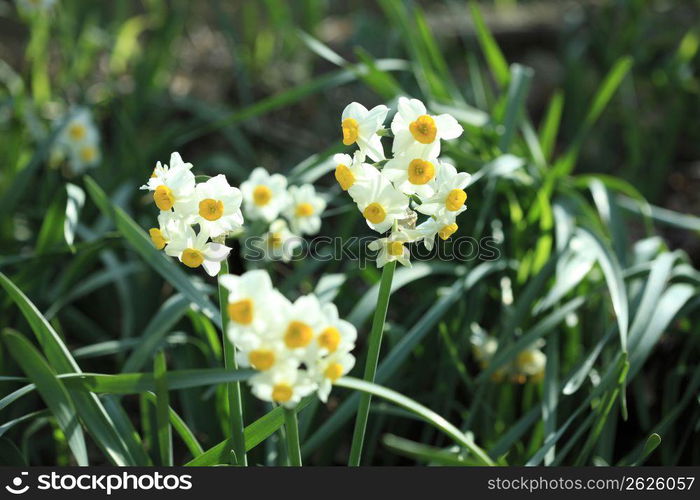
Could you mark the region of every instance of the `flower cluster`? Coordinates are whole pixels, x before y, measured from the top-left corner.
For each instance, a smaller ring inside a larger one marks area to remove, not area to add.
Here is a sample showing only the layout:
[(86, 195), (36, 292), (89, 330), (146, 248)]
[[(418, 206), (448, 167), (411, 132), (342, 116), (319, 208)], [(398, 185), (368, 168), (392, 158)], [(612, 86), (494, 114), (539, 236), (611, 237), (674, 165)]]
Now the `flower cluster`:
[(101, 158), (100, 147), (100, 135), (89, 109), (84, 107), (78, 107), (68, 112), (59, 122), (63, 125), (56, 140), (52, 156), (55, 161), (67, 159), (72, 173), (77, 174), (97, 165)]
[[(220, 271), (221, 263), (229, 254), (230, 248), (224, 245), (227, 236), (241, 230), (243, 223), (241, 209), (242, 195), (238, 188), (230, 186), (225, 176), (221, 174), (210, 178), (204, 182), (197, 183), (191, 170), (193, 164), (184, 162), (177, 152), (171, 154), (169, 165), (162, 165), (158, 162), (148, 182), (140, 188), (152, 192), (154, 202), (160, 211), (158, 218), (159, 228), (150, 228), (149, 233), (154, 246), (168, 255), (176, 258), (189, 268), (197, 268), (202, 266), (211, 277)], [(193, 228), (198, 225), (198, 232)]]
[(290, 260), (295, 249), (301, 245), (301, 235), (310, 235), (318, 233), (321, 225), (321, 216), (326, 207), (326, 201), (317, 194), (313, 185), (288, 186), (287, 178), (280, 174), (269, 174), (262, 166), (254, 169), (248, 179), (240, 185), (243, 198), (243, 210), (247, 219), (261, 221), (268, 225), (258, 246), (269, 260), (281, 260), (286, 262)]
[[(436, 235), (445, 240), (457, 231), (456, 217), (465, 210), (466, 194), (465, 190), (471, 175), (456, 170), (454, 166), (440, 159), (441, 140), (456, 139), (464, 130), (450, 114), (430, 115), (421, 101), (402, 97), (398, 100), (398, 109), (391, 123), (391, 130), (393, 134), (392, 157), (386, 161), (380, 135), (384, 135), (383, 125), (389, 109), (381, 104), (369, 110), (357, 102), (350, 103), (342, 113), (341, 127), (344, 145), (357, 144), (358, 148), (353, 157), (343, 153), (335, 156), (335, 177), (341, 188), (351, 196), (370, 228), (382, 234), (391, 230), (388, 236), (375, 240), (369, 248), (378, 252), (377, 266), (382, 267), (388, 262), (397, 261), (404, 265), (410, 265), (410, 253), (404, 244), (421, 241), (428, 250), (432, 250)], [(428, 218), (417, 226), (417, 212)], [(374, 164), (365, 162), (366, 157), (372, 160)]]
[(227, 311), (230, 320), (227, 333), (237, 349), (237, 360), (240, 366), (253, 368), (259, 372), (249, 379), (253, 394), (264, 401), (273, 402), (292, 408), (304, 397), (316, 391), (321, 401), (326, 402), (333, 383), (352, 369), (356, 358), (351, 354), (357, 335), (356, 330), (350, 323), (339, 318), (337, 308), (331, 303), (321, 303), (314, 294), (302, 296), (292, 303), (272, 286), (269, 275), (264, 270), (252, 270), (239, 276), (229, 275), (221, 276), (220, 282), (229, 292)]
[[(492, 379), (497, 382), (507, 379), (522, 384), (528, 381), (533, 382), (540, 382), (544, 377), (547, 357), (541, 349), (545, 343), (541, 340), (518, 353), (514, 360), (492, 373)], [(474, 356), (482, 369), (486, 369), (489, 365), (498, 348), (498, 341), (493, 337), (483, 334), (474, 334), (471, 340)]]

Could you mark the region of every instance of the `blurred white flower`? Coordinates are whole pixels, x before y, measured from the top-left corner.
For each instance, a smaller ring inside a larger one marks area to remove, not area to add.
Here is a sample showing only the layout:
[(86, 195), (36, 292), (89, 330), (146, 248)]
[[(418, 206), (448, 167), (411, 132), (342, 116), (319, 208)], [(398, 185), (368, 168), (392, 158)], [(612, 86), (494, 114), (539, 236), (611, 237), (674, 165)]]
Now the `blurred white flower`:
[(326, 403), (334, 382), (351, 371), (355, 363), (355, 357), (347, 351), (338, 351), (324, 358), (320, 358), (312, 369), (311, 375), (315, 380), (318, 386), (317, 393), (320, 400)]
[(66, 122), (60, 132), (56, 140), (56, 147), (53, 153), (56, 157), (67, 157), (72, 172), (76, 174), (82, 173), (88, 168), (96, 166), (101, 159), (100, 144), (99, 146), (100, 136), (89, 109), (85, 107), (76, 107), (68, 112), (65, 118)]
[(382, 161), (385, 157), (380, 137), (377, 135), (377, 131), (381, 129), (389, 109), (383, 105), (379, 105), (369, 110), (365, 107), (357, 102), (353, 102), (346, 106), (342, 113), (342, 118), (341, 125), (343, 137), (343, 144), (348, 146), (356, 143), (362, 153), (375, 161)]
[[(269, 274), (263, 270), (254, 270), (246, 272), (239, 276), (227, 274), (220, 277), (219, 283), (229, 291), (227, 311), (233, 328), (246, 329), (252, 329), (261, 334), (272, 336), (270, 325), (271, 318), (276, 318), (278, 314), (269, 313), (284, 307), (283, 303), (288, 301), (273, 288)], [(234, 332), (229, 331), (229, 335), (234, 335)]]
[(263, 235), (261, 239), (253, 242), (255, 246), (264, 252), (266, 258), (270, 260), (280, 260), (284, 262), (289, 262), (294, 255), (294, 251), (302, 245), (302, 238), (290, 231), (285, 220), (281, 219), (277, 219), (271, 223), (267, 232)]
[(410, 147), (416, 145), (422, 146), (424, 152), (422, 156), (436, 158), (440, 152), (440, 140), (448, 140), (458, 138), (464, 130), (450, 114), (443, 114), (435, 116), (427, 114), (425, 106), (420, 100), (401, 97), (398, 100), (398, 111), (392, 120), (391, 127), (394, 137), (392, 151), (395, 155), (403, 153)]
[(287, 408), (294, 408), (302, 398), (314, 392), (317, 386), (311, 379), (306, 371), (300, 369), (295, 362), (286, 362), (278, 363), (273, 367), (257, 374), (250, 378), (249, 382), (253, 394), (261, 400), (277, 403)]
[(286, 217), (290, 221), (290, 225), (293, 232), (299, 234), (317, 234), (321, 225), (321, 215), (326, 207), (326, 203), (324, 199), (317, 194), (312, 184), (305, 184), (301, 186), (291, 186), (289, 189), (290, 200), (285, 212)]
[(270, 175), (264, 168), (258, 167), (253, 170), (249, 178), (241, 184), (241, 190), (244, 202), (244, 210), (248, 218), (255, 219), (261, 219), (270, 222), (277, 218), (283, 208), (289, 204), (289, 196), (287, 192), (287, 178), (280, 174), (274, 174)]

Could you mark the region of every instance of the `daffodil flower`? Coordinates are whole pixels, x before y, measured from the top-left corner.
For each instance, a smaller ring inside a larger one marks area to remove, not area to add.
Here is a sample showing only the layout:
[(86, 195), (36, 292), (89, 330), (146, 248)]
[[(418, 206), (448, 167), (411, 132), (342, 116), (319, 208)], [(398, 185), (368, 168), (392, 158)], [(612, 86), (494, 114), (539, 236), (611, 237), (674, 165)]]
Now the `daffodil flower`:
[(320, 400), (325, 403), (327, 402), (332, 386), (338, 379), (351, 371), (355, 363), (355, 357), (347, 351), (338, 351), (318, 360), (311, 373), (318, 386), (317, 393)]
[(284, 302), (289, 302), (273, 288), (271, 280), (267, 272), (263, 270), (251, 270), (239, 276), (225, 274), (219, 278), (219, 283), (229, 291), (227, 310), (231, 325), (229, 329), (229, 336), (235, 335), (232, 329), (254, 330), (259, 333), (271, 336), (274, 329), (268, 326), (272, 320), (279, 317), (279, 323), (283, 321), (277, 313), (279, 309), (284, 309)]
[(253, 242), (255, 246), (264, 252), (265, 256), (268, 260), (280, 260), (284, 262), (289, 262), (292, 258), (296, 249), (301, 246), (303, 239), (290, 231), (285, 220), (281, 219), (277, 219), (271, 223), (267, 232), (263, 235), (261, 239)]
[(158, 250), (162, 250), (173, 240), (177, 240), (183, 238), (188, 225), (181, 219), (176, 216), (171, 210), (167, 212), (161, 212), (158, 217), (158, 223), (159, 227), (149, 229), (149, 235), (153, 244)]
[(142, 190), (152, 191), (154, 202), (161, 211), (168, 211), (172, 209), (186, 215), (190, 215), (191, 209), (191, 203), (194, 195), (195, 185), (195, 177), (191, 170), (193, 164), (184, 162), (178, 152), (173, 152), (170, 158), (170, 165), (162, 165), (158, 162), (151, 177), (145, 185), (141, 186)]
[(334, 155), (333, 160), (336, 166), (334, 172), (335, 178), (342, 190), (352, 193), (351, 188), (359, 186), (367, 182), (376, 169), (365, 161), (365, 155), (360, 151), (356, 151), (352, 157), (346, 154), (338, 154)]
[(296, 363), (292, 362), (277, 363), (273, 368), (261, 372), (248, 379), (253, 394), (261, 400), (276, 403), (288, 408), (294, 408), (302, 398), (314, 392), (317, 386), (305, 370), (301, 370)]
[(253, 170), (249, 178), (241, 184), (241, 190), (243, 197), (246, 216), (252, 219), (261, 219), (270, 222), (277, 218), (280, 213), (289, 203), (289, 197), (287, 191), (287, 178), (280, 174), (274, 174), (270, 175), (264, 168), (258, 167)]
[(409, 250), (405, 245), (410, 242), (408, 236), (402, 231), (395, 231), (388, 237), (375, 240), (369, 243), (368, 248), (378, 252), (376, 262), (377, 268), (383, 268), (388, 262), (397, 261), (406, 267), (411, 267), (410, 256)]
[(349, 192), (366, 220), (369, 227), (378, 232), (383, 233), (390, 229), (395, 220), (403, 218), (408, 208), (409, 200), (407, 196), (396, 190), (390, 181), (375, 168), (371, 166), (372, 170), (368, 170), (367, 180), (363, 184), (351, 187)]
[(299, 297), (288, 307), (280, 307), (276, 313), (283, 318), (283, 327), (280, 331), (280, 337), (287, 349), (291, 351), (300, 359), (304, 359), (308, 352), (313, 352), (314, 348), (314, 343), (324, 321), (320, 303), (315, 295), (311, 294)]
[(423, 222), (414, 229), (406, 229), (405, 232), (411, 241), (416, 242), (422, 242), (427, 250), (430, 251), (434, 248), (435, 237), (438, 236), (443, 240), (447, 240), (458, 230), (458, 226), (455, 220), (455, 216), (445, 216), (437, 219), (432, 217)]
[(326, 207), (326, 201), (316, 193), (315, 188), (310, 184), (305, 184), (301, 186), (291, 186), (289, 189), (290, 200), (286, 210), (287, 219), (289, 220), (292, 231), (298, 234), (317, 234), (321, 225), (321, 220), (320, 216)]
[(434, 195), (423, 200), (422, 204), (416, 206), (415, 208), (418, 212), (428, 215), (439, 217), (447, 216), (454, 217), (466, 209), (465, 203), (467, 199), (467, 195), (464, 190), (469, 183), (471, 177), (470, 174), (463, 172), (458, 172), (454, 166), (443, 162), (440, 167), (440, 174), (436, 182), (436, 190)]
[(365, 107), (357, 102), (353, 102), (346, 106), (342, 113), (342, 117), (341, 126), (343, 138), (343, 144), (349, 146), (353, 144), (357, 144), (361, 152), (376, 162), (384, 160), (385, 157), (380, 137), (377, 135), (377, 131), (381, 129), (388, 112), (388, 108), (383, 105), (379, 105), (369, 110)]
[(440, 140), (450, 140), (459, 137), (464, 130), (450, 114), (443, 114), (435, 116), (427, 113), (425, 105), (419, 100), (400, 97), (398, 101), (398, 111), (394, 117), (391, 126), (394, 137), (392, 152), (396, 155), (403, 153), (411, 146), (421, 146), (424, 150), (424, 156), (436, 158), (440, 152)]
[(440, 164), (436, 158), (425, 155), (426, 149), (415, 145), (408, 148), (402, 153), (397, 155), (392, 159), (387, 162), (382, 171), (387, 178), (392, 181), (399, 191), (409, 195), (415, 194), (421, 197), (429, 197), (433, 195), (435, 190), (436, 177), (439, 177), (439, 168)]
[(243, 218), (240, 208), (242, 200), (242, 196), (239, 188), (231, 187), (223, 174), (220, 174), (196, 185), (191, 207), (188, 211), (196, 214), (193, 222), (199, 224), (200, 228), (208, 233), (213, 239), (231, 232), (240, 229), (243, 224)]
[(191, 226), (187, 226), (182, 234), (177, 236), (177, 238), (170, 240), (165, 248), (165, 253), (170, 256), (178, 258), (185, 266), (192, 268), (199, 268), (201, 265), (210, 276), (215, 276), (220, 270), (222, 261), (226, 259), (231, 249), (223, 244), (208, 242), (209, 236), (205, 231), (201, 231), (197, 235)]
[(67, 121), (63, 127), (57, 139), (57, 149), (56, 153), (60, 158), (67, 155), (72, 172), (77, 174), (98, 164), (101, 158), (101, 153), (99, 143), (99, 134), (89, 109), (84, 107), (78, 107), (69, 112)]

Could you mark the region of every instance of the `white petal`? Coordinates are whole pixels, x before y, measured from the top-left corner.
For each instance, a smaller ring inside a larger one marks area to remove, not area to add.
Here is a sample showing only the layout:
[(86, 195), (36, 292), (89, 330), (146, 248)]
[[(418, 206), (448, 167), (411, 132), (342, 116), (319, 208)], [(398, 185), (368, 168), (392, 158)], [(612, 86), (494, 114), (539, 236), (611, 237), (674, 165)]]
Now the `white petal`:
[(455, 118), (448, 114), (442, 114), (435, 117), (435, 121), (437, 126), (439, 135), (441, 139), (450, 140), (459, 137), (463, 132), (462, 126), (457, 122)]

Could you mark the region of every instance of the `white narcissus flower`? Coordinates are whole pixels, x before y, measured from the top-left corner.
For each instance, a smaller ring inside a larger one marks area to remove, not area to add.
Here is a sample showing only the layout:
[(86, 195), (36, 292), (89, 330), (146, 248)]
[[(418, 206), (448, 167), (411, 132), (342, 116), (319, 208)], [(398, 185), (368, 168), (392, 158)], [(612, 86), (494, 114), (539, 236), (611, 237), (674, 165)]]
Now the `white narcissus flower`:
[(415, 194), (421, 197), (428, 197), (434, 194), (435, 179), (440, 176), (438, 169), (440, 165), (436, 158), (425, 156), (425, 148), (421, 147), (411, 146), (402, 153), (397, 155), (392, 159), (387, 162), (382, 171), (385, 176), (394, 183), (398, 190), (409, 195)]
[(379, 105), (369, 110), (365, 107), (357, 102), (353, 102), (346, 106), (342, 113), (342, 118), (341, 125), (343, 137), (343, 144), (348, 146), (356, 143), (360, 149), (361, 152), (375, 161), (381, 161), (385, 159), (384, 153), (380, 138), (376, 133), (382, 126), (388, 112), (388, 108), (383, 105)]
[(316, 193), (315, 188), (310, 184), (305, 184), (301, 186), (291, 186), (289, 189), (290, 201), (286, 211), (287, 220), (289, 220), (292, 231), (298, 234), (317, 234), (321, 225), (321, 220), (320, 216), (326, 207), (326, 201)]
[(252, 368), (259, 371), (264, 371), (273, 368), (280, 363), (288, 363), (290, 360), (290, 354), (281, 341), (268, 339), (250, 330), (240, 330), (230, 329), (229, 333), (233, 332), (230, 338), (237, 347), (236, 357), (238, 365), (244, 368)]
[(261, 219), (270, 222), (277, 218), (281, 211), (288, 205), (289, 199), (287, 191), (287, 178), (280, 174), (274, 174), (270, 175), (264, 168), (258, 167), (253, 170), (249, 178), (242, 183), (240, 187), (243, 197), (246, 216), (252, 219)]
[(207, 232), (211, 237), (215, 238), (240, 229), (243, 224), (243, 217), (240, 209), (242, 198), (240, 190), (230, 186), (224, 174), (220, 174), (196, 185), (191, 212), (196, 214), (193, 222), (199, 224), (201, 229)]
[(318, 385), (317, 393), (320, 400), (325, 403), (327, 402), (332, 386), (338, 379), (351, 371), (355, 363), (355, 357), (348, 352), (338, 351), (318, 360), (312, 371), (312, 376)]
[(434, 246), (435, 237), (438, 236), (443, 240), (447, 240), (459, 229), (454, 216), (447, 216), (436, 219), (432, 217), (419, 225), (414, 229), (406, 229), (405, 232), (410, 240), (414, 242), (422, 242), (427, 250), (431, 251)]
[(398, 111), (394, 117), (391, 125), (391, 129), (394, 135), (392, 150), (395, 155), (402, 153), (412, 146), (419, 145), (425, 150), (424, 157), (437, 157), (440, 152), (440, 140), (448, 140), (458, 138), (464, 130), (450, 114), (443, 114), (435, 116), (427, 114), (425, 106), (420, 100), (401, 97), (398, 100)]
[(314, 392), (316, 385), (306, 371), (299, 369), (297, 364), (293, 362), (277, 363), (274, 367), (256, 374), (248, 380), (252, 391), (255, 396), (265, 401), (277, 403), (287, 408), (294, 408), (302, 398)]
[(284, 262), (289, 262), (294, 255), (294, 251), (302, 244), (303, 239), (290, 231), (285, 220), (281, 219), (277, 219), (270, 224), (268, 232), (262, 235), (262, 239), (252, 242), (255, 246), (264, 252), (266, 258), (270, 260), (280, 260)]
[(444, 216), (449, 217), (455, 217), (466, 209), (465, 203), (467, 198), (467, 195), (464, 189), (468, 184), (471, 177), (470, 174), (463, 172), (458, 172), (454, 166), (443, 162), (440, 167), (440, 174), (436, 182), (436, 190), (434, 195), (423, 200), (422, 204), (416, 206), (415, 210), (421, 213), (439, 218)]
[(353, 324), (340, 318), (338, 312), (337, 307), (332, 303), (322, 304), (323, 325), (316, 339), (316, 345), (321, 354), (330, 354), (341, 351), (348, 352), (354, 348), (357, 335), (357, 330)]
[(369, 167), (367, 181), (350, 188), (349, 192), (357, 204), (359, 209), (365, 218), (369, 227), (378, 232), (383, 233), (390, 229), (395, 220), (404, 218), (408, 208), (409, 198), (395, 189), (391, 182), (374, 167)]
[(351, 188), (361, 185), (366, 182), (373, 174), (376, 169), (369, 164), (364, 162), (365, 156), (360, 151), (356, 151), (353, 157), (346, 154), (338, 154), (334, 155), (333, 160), (336, 165), (334, 173), (336, 179), (342, 190), (350, 192)]
[(409, 242), (408, 236), (402, 231), (395, 231), (389, 237), (377, 239), (369, 243), (368, 248), (378, 252), (376, 263), (378, 268), (384, 267), (388, 262), (397, 261), (406, 267), (411, 267), (410, 256), (409, 250), (405, 244)]
[[(229, 291), (227, 311), (232, 328), (241, 329), (252, 329), (256, 332), (271, 337), (275, 336), (270, 324), (274, 318), (279, 318), (280, 313), (284, 311), (288, 303), (287, 299), (274, 289), (268, 273), (263, 270), (254, 270), (246, 272), (239, 276), (227, 274), (220, 277), (219, 283)], [(233, 335), (235, 332), (229, 330), (229, 335)], [(284, 321), (280, 318), (280, 322)]]
[(283, 319), (283, 326), (279, 331), (279, 337), (287, 348), (299, 359), (304, 359), (308, 353), (314, 351), (314, 343), (324, 321), (320, 303), (314, 294), (298, 297), (288, 308), (279, 308), (276, 314)]
[(188, 226), (183, 220), (179, 218), (171, 211), (160, 212), (158, 219), (159, 227), (149, 229), (149, 235), (153, 244), (159, 250), (163, 250), (169, 244), (171, 240), (184, 237), (185, 230)]
[(191, 226), (187, 226), (183, 234), (179, 234), (174, 238), (170, 240), (165, 248), (165, 253), (170, 256), (178, 258), (185, 266), (192, 268), (204, 267), (205, 271), (211, 276), (215, 276), (220, 270), (222, 261), (226, 259), (231, 249), (223, 244), (208, 242), (209, 235), (205, 231), (201, 231), (197, 235)]
[(195, 187), (195, 177), (191, 170), (193, 164), (184, 162), (178, 152), (173, 152), (170, 158), (170, 165), (162, 165), (158, 162), (151, 177), (145, 185), (141, 186), (141, 190), (148, 190), (153, 192), (153, 198), (156, 205), (161, 211), (168, 211), (174, 208), (176, 211), (180, 211), (182, 215), (195, 215), (190, 213)]

